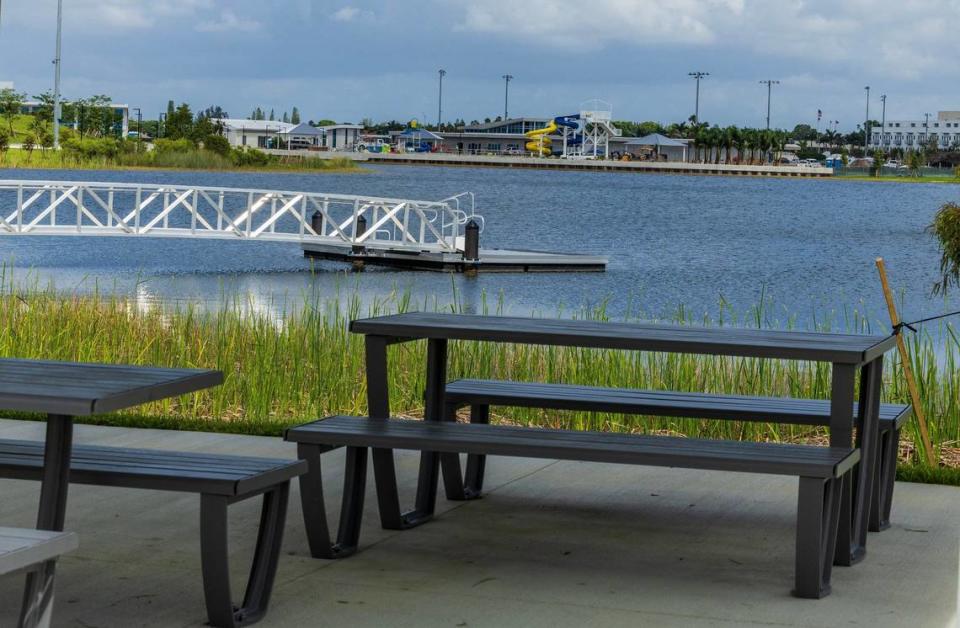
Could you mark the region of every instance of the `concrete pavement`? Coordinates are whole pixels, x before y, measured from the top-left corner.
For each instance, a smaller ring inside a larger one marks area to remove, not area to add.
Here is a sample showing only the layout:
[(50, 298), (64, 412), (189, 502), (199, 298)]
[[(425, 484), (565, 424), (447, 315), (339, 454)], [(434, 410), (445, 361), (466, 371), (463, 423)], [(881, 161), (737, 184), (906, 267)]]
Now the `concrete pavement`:
[[(960, 488), (898, 483), (890, 531), (870, 535), (867, 559), (853, 568), (834, 568), (832, 596), (816, 602), (791, 598), (797, 480), (789, 478), (680, 470), (497, 458), (488, 461), (488, 496), (466, 504), (439, 500), (437, 520), (404, 533), (380, 530), (372, 484), (369, 488), (360, 553), (343, 561), (314, 560), (308, 556), (296, 487), (293, 491), (281, 562), (269, 613), (262, 626), (558, 627), (569, 626), (956, 626), (960, 561)], [(202, 626), (205, 621), (199, 557), (199, 497), (194, 495), (72, 485), (66, 526), (80, 534), (80, 549), (64, 558), (59, 569), (55, 625), (83, 627)], [(77, 426), (76, 442), (294, 458), (294, 447), (273, 438)], [(231, 507), (234, 587), (243, 586), (260, 511), (257, 499)], [(39, 484), (0, 479), (0, 524), (12, 526), (32, 526)], [(324, 455), (328, 506), (336, 513), (342, 478), (342, 450)], [(0, 626), (12, 625), (23, 578), (0, 579)], [(404, 451), (397, 456), (403, 499), (411, 503), (418, 457)], [(42, 438), (44, 424), (0, 420), (0, 438)]]

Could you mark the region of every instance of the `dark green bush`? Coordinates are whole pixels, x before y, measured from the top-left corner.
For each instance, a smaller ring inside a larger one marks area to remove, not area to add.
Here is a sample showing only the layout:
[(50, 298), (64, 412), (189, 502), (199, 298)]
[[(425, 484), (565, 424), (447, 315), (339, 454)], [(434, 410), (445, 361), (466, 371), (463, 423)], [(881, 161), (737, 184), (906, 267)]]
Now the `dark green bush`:
[(229, 157), (231, 150), (230, 142), (224, 137), (220, 135), (210, 135), (203, 140), (203, 148), (224, 157)]
[(260, 167), (270, 164), (270, 159), (269, 155), (257, 149), (248, 148), (246, 149), (237, 149), (232, 151), (232, 156), (234, 164), (241, 167), (251, 167), (249, 166)]

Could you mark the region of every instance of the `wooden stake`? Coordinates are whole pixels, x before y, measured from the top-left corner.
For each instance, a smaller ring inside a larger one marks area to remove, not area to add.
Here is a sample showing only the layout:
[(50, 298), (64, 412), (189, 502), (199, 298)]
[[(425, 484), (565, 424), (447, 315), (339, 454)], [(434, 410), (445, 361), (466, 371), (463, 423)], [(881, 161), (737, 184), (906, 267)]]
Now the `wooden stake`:
[[(930, 439), (926, 419), (920, 402), (920, 398), (906, 346), (902, 333), (897, 333), (896, 339), (905, 378), (913, 407), (913, 412), (919, 427), (926, 460), (932, 466), (936, 466), (935, 454)], [(897, 310), (893, 294), (890, 288), (887, 277), (883, 258), (877, 258), (876, 263), (889, 313), (891, 324), (895, 327), (901, 323)]]

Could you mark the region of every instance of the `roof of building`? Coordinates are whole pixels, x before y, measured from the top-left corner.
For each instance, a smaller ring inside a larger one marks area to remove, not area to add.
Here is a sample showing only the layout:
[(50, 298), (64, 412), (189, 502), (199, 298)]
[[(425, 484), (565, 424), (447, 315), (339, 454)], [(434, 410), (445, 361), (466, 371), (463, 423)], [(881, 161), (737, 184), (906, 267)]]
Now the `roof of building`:
[(325, 133), (323, 129), (315, 127), (307, 123), (301, 123), (281, 133), (286, 135), (307, 136), (319, 136)]
[(478, 130), (489, 129), (516, 123), (529, 122), (535, 123), (540, 125), (544, 125), (554, 118), (546, 117), (521, 117), (519, 118), (509, 118), (473, 125), (467, 125), (464, 129), (469, 131)]
[(683, 141), (668, 137), (658, 133), (653, 133), (642, 137), (630, 139), (625, 143), (628, 145), (656, 146), (676, 147), (686, 147), (687, 143)]
[(443, 137), (429, 130), (421, 128), (408, 128), (398, 134), (399, 137), (410, 138), (417, 138), (423, 140), (441, 140)]
[(242, 119), (228, 119), (226, 118), (213, 121), (222, 123), (227, 130), (242, 130), (284, 133), (295, 126), (289, 123), (285, 123), (281, 121), (255, 120)]

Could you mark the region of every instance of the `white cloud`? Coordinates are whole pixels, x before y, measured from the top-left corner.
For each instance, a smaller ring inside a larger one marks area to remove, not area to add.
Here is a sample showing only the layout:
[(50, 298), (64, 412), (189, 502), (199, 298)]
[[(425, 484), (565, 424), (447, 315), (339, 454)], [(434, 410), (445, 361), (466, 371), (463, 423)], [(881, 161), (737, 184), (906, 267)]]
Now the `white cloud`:
[[(89, 31), (137, 30), (154, 27), (160, 20), (192, 17), (211, 8), (215, 0), (153, 0), (147, 3), (140, 0), (72, 0), (64, 3), (63, 11), (64, 27), (68, 28), (80, 26)], [(49, 28), (56, 15), (56, 4), (51, 0), (35, 1), (14, 4), (9, 11), (10, 22), (45, 28)]]
[(223, 9), (218, 19), (203, 21), (197, 24), (195, 30), (202, 32), (231, 32), (235, 31), (244, 32), (252, 32), (260, 29), (261, 25), (258, 21), (247, 18), (238, 17), (231, 9)]
[(333, 20), (341, 22), (351, 22), (360, 19), (365, 19), (373, 17), (373, 13), (371, 11), (363, 10), (353, 6), (347, 5), (337, 10), (330, 16)]
[[(945, 53), (956, 48), (955, 20), (960, 13), (960, 0), (845, 0), (839, 3), (834, 0), (591, 0), (445, 0), (461, 7), (455, 29), (521, 39), (534, 44), (553, 46), (567, 51), (627, 45), (638, 48), (713, 48), (772, 58), (802, 59), (812, 66), (838, 67), (910, 80), (928, 78), (937, 72), (957, 73), (957, 65), (946, 62)], [(756, 63), (756, 57), (744, 57), (744, 64)]]
[(715, 41), (717, 34), (713, 23), (718, 15), (736, 16), (742, 12), (744, 0), (601, 0), (586, 2), (579, 0), (489, 0), (483, 1), (457, 0), (464, 8), (464, 15), (455, 27), (459, 30), (522, 36), (526, 40), (567, 48), (596, 48), (612, 42), (625, 42), (639, 45), (668, 43), (703, 44)]

